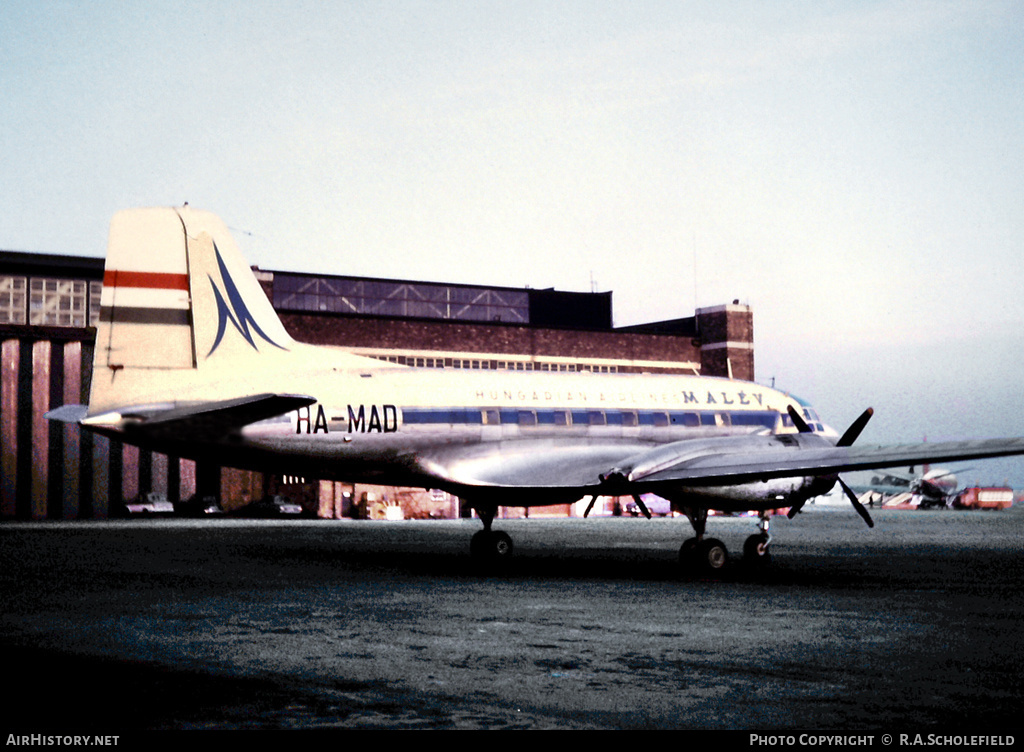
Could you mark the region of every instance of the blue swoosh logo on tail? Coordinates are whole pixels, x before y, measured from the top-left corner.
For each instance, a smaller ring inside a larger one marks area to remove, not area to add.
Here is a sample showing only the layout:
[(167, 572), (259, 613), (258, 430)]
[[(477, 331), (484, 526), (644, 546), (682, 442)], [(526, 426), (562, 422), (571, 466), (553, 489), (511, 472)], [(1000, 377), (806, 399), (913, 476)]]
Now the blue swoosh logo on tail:
[(275, 342), (261, 329), (252, 316), (230, 275), (214, 241), (214, 249), (226, 293), (227, 301), (212, 277), (208, 275), (216, 300), (218, 311), (218, 331), (213, 345), (207, 356), (208, 357), (221, 345), (229, 321), (254, 350), (259, 350), (252, 333), (254, 333), (270, 344), (283, 350), (288, 349)]

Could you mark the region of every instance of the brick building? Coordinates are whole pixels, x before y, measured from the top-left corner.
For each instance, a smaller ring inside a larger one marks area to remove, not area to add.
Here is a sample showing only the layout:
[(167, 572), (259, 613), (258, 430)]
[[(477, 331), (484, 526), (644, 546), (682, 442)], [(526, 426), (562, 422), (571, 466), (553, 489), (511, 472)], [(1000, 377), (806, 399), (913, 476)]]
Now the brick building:
[[(103, 259), (0, 251), (0, 518), (17, 519), (103, 518), (118, 513), (125, 502), (152, 491), (173, 500), (214, 496), (229, 510), (269, 495), (288, 495), (322, 516), (382, 514), (398, 503), (411, 515), (458, 515), (458, 502), (427, 492), (398, 489), (366, 489), (312, 479), (268, 476), (173, 458), (113, 442), (72, 426), (48, 422), (42, 414), (57, 405), (87, 402), (103, 272)], [(612, 293), (580, 293), (253, 270), (289, 332), (297, 341), (342, 346), (364, 355), (419, 367), (639, 373), (698, 373), (752, 380), (754, 375), (752, 315), (749, 307), (735, 304), (699, 309), (693, 317), (622, 328), (612, 326)]]

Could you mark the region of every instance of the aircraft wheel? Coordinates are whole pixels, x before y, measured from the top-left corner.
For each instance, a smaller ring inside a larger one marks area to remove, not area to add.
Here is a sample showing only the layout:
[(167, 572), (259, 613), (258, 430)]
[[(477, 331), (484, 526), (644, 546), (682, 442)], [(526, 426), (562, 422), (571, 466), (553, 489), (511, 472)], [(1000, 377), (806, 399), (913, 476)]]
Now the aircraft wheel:
[(757, 564), (759, 566), (764, 566), (770, 564), (772, 558), (768, 546), (768, 538), (763, 534), (755, 534), (747, 538), (744, 544), (744, 560), (749, 563)]
[(471, 538), (471, 555), (478, 560), (492, 562), (500, 562), (509, 560), (512, 556), (514, 547), (511, 537), (502, 531), (479, 531)]
[(700, 569), (709, 574), (717, 574), (722, 572), (728, 564), (728, 553), (724, 543), (717, 539), (709, 538), (702, 541), (696, 546), (695, 557)]

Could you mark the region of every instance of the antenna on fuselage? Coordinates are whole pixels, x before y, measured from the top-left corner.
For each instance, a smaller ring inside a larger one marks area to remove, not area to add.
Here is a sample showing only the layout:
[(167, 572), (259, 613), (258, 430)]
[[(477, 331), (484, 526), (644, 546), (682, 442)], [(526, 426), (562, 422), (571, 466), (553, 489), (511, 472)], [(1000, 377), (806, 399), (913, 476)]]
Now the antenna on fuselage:
[(697, 264), (697, 256), (696, 235), (694, 230), (692, 237), (693, 274), (694, 298), (694, 304), (695, 312), (699, 305), (698, 300), (698, 287)]

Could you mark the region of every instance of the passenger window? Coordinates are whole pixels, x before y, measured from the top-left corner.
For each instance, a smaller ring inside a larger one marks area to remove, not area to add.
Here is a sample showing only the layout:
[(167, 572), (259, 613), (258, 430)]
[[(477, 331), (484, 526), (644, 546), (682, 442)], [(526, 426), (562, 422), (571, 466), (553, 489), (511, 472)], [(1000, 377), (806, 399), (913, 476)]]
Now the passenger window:
[(568, 411), (562, 410), (556, 410), (554, 413), (554, 424), (560, 426), (567, 426), (571, 425), (571, 415)]
[(653, 424), (656, 427), (667, 427), (669, 424), (669, 418), (667, 413), (661, 412), (655, 412), (652, 414)]
[(622, 411), (622, 425), (625, 427), (633, 427), (638, 425), (638, 415), (636, 411)]
[(485, 425), (500, 425), (500, 414), (498, 409), (484, 409), (482, 412), (482, 423)]
[(606, 414), (602, 411), (589, 411), (588, 417), (590, 425), (594, 426), (601, 425), (606, 425)]
[(518, 422), (520, 426), (533, 426), (537, 425), (537, 416), (535, 411), (529, 410), (520, 410), (518, 413)]

